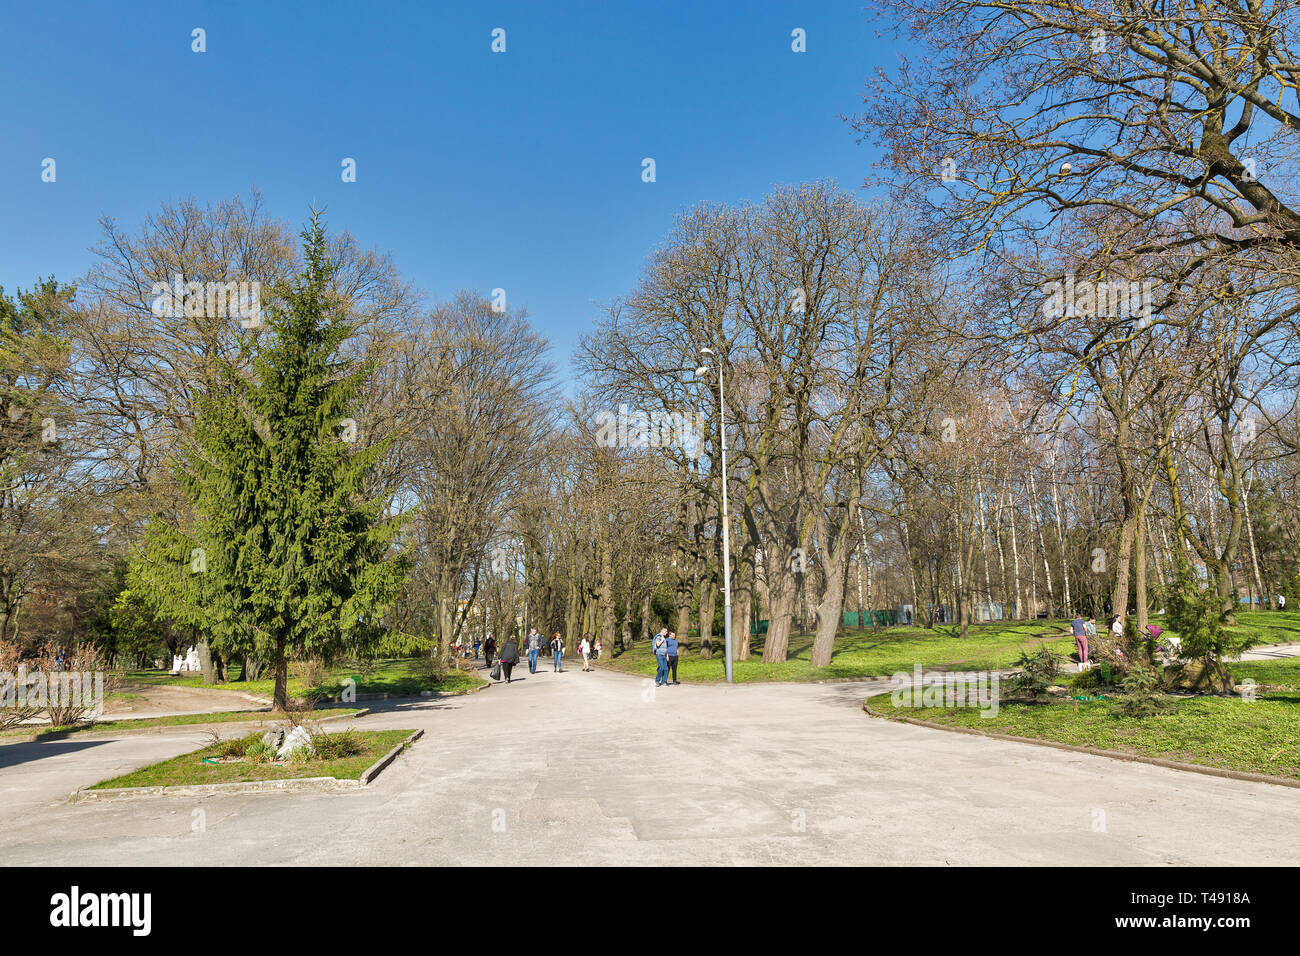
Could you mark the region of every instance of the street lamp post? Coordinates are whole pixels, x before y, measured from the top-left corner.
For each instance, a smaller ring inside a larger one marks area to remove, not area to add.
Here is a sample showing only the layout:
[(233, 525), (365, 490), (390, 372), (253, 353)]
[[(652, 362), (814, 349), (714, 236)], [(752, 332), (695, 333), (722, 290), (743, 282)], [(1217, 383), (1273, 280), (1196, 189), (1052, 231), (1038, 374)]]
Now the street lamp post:
[[(722, 510), (724, 596), (725, 664), (725, 678), (728, 683), (733, 682), (732, 601), (730, 581), (729, 521), (727, 477), (727, 447), (725, 429), (725, 405), (722, 367), (719, 360), (717, 366), (719, 389), (719, 419), (721, 450)], [(709, 370), (708, 361), (714, 357), (713, 350), (703, 347), (699, 352), (706, 363), (696, 369), (697, 376), (704, 377)]]

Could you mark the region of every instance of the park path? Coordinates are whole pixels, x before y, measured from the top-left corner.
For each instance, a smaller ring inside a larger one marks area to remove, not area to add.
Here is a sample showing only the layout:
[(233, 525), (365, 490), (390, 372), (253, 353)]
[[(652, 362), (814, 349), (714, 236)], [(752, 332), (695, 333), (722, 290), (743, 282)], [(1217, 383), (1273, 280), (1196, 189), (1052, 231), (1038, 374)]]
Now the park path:
[[(552, 673), (544, 664), (538, 674), (467, 697), (388, 703), (358, 726), (424, 728), (427, 734), (369, 787), (357, 792), (241, 795), (68, 805), (54, 802), (79, 785), (200, 745), (200, 734), (181, 734), (92, 741), (0, 747), (0, 864), (435, 864), (1022, 864), (1295, 864), (1300, 857), (1300, 790), (1189, 773), (867, 718), (859, 705), (873, 683), (685, 685), (655, 690), (649, 680), (605, 671)], [(18, 808), (9, 809), (12, 793), (30, 786)]]

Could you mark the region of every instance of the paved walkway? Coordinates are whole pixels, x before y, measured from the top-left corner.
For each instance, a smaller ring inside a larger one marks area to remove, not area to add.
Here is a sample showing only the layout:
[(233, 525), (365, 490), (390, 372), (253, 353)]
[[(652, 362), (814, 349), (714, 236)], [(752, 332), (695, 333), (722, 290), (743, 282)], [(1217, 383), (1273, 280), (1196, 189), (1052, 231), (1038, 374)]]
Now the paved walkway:
[(390, 703), (356, 723), (364, 728), (423, 727), (428, 733), (369, 787), (359, 792), (239, 795), (70, 805), (59, 803), (73, 788), (202, 745), (202, 735), (189, 732), (0, 747), (0, 864), (723, 864), (1295, 864), (1300, 857), (1300, 790), (1224, 779), (871, 719), (859, 707), (869, 683), (680, 686), (654, 690), (648, 681), (607, 671), (552, 673), (545, 664), (538, 674), (467, 697)]
[(1243, 653), (1238, 659), (1244, 661), (1255, 661), (1280, 659), (1300, 657), (1300, 643), (1276, 644), (1275, 645), (1261, 646)]

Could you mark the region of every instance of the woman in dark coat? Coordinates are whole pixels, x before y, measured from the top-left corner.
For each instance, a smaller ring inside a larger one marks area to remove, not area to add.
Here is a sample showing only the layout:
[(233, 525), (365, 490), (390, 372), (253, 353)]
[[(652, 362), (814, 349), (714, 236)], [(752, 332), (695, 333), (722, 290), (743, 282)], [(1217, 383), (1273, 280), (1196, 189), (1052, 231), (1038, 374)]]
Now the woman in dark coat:
[(494, 637), (489, 636), (483, 644), (483, 649), (485, 657), (485, 666), (489, 669), (491, 669), (493, 657), (496, 652), (496, 643)]
[(518, 639), (512, 634), (503, 646), (499, 658), (506, 684), (511, 681), (511, 671), (514, 665), (519, 662)]

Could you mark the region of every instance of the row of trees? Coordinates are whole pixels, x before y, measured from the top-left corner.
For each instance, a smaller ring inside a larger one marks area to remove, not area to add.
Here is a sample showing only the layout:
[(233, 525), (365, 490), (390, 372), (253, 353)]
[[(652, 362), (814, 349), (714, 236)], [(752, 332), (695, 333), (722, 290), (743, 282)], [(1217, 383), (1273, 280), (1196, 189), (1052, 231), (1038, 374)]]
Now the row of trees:
[[(846, 612), (910, 606), (918, 623), (1064, 615), (1080, 610), (1145, 620), (1186, 580), (1212, 590), (1222, 611), (1298, 591), (1300, 416), (1296, 387), (1299, 233), (1287, 176), (1300, 128), (1288, 43), (1294, 6), (1114, 2), (1088, 8), (1053, 0), (898, 0), (880, 10), (929, 55), (872, 81), (856, 128), (887, 150), (870, 203), (825, 181), (777, 188), (759, 203), (701, 205), (682, 214), (626, 296), (608, 305), (573, 357), (576, 377), (560, 389), (546, 343), (522, 314), (468, 293), (431, 306), (380, 256), (312, 221), (300, 244), (251, 197), (212, 205), (167, 203), (132, 235), (106, 220), (94, 267), (73, 289), (51, 280), (1, 302), (0, 642), (91, 636), (111, 652), (146, 661), (196, 641), (209, 679), (272, 668), (283, 696), (285, 661), (296, 654), (430, 653), (445, 660), (456, 638), (532, 625), (626, 643), (665, 623), (712, 653), (722, 606), (721, 418), (727, 422), (733, 604), (741, 658), (760, 632), (764, 660), (782, 661), (799, 626), (813, 631), (812, 663), (828, 664)], [(258, 282), (265, 318), (157, 307), (157, 286)]]

